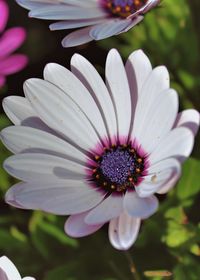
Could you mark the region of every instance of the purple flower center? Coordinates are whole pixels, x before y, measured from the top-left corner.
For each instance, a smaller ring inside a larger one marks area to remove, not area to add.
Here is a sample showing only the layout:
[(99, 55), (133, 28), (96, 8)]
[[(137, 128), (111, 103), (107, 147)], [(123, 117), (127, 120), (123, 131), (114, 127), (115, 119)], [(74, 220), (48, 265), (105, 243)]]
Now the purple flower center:
[(132, 14), (136, 12), (140, 9), (146, 4), (148, 0), (102, 0), (102, 4), (104, 8), (105, 9), (111, 13), (112, 15), (119, 16), (123, 18), (125, 18)]
[(119, 147), (118, 146), (116, 150), (112, 150), (106, 153), (102, 156), (102, 160), (100, 164), (100, 168), (102, 172), (102, 174), (112, 182), (114, 183), (121, 184), (125, 183), (129, 174), (133, 173), (135, 169), (135, 160), (133, 156), (126, 150), (123, 150)]
[(95, 155), (94, 159), (96, 163), (96, 167), (93, 170), (92, 177), (92, 181), (99, 187), (103, 188), (106, 192), (110, 193), (115, 192), (126, 192), (127, 189), (131, 189), (134, 190), (135, 186), (140, 182), (144, 173), (145, 167), (145, 158), (140, 156), (134, 148), (133, 148), (131, 144), (126, 145), (114, 145), (109, 148), (105, 148), (101, 156)]

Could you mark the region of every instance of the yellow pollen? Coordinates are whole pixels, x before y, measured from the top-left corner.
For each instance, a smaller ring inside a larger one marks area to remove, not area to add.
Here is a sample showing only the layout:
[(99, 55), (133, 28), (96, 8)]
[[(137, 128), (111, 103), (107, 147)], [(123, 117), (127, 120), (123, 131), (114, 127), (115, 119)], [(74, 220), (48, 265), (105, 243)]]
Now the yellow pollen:
[(140, 5), (140, 0), (135, 0), (135, 5), (138, 6)]
[(140, 168), (136, 168), (136, 173), (140, 173), (141, 172)]
[(103, 184), (104, 187), (108, 185), (107, 181), (106, 183), (105, 181)]
[(114, 10), (116, 13), (121, 12), (121, 7), (120, 6), (116, 6), (115, 10)]
[(142, 163), (142, 159), (140, 158), (138, 158), (137, 161), (138, 163)]
[(125, 189), (126, 191), (126, 187), (124, 186), (119, 186), (118, 188), (117, 186), (117, 191), (120, 192), (124, 191)]
[(116, 188), (115, 185), (111, 185), (111, 189), (115, 190), (114, 189)]
[(100, 158), (97, 154), (95, 157), (95, 160), (99, 160)]
[(156, 173), (155, 176), (154, 174), (151, 178), (152, 183), (156, 183), (157, 177)]
[(100, 177), (100, 175), (98, 173), (96, 176), (96, 179), (99, 179)]
[(130, 12), (131, 9), (130, 6), (126, 6), (125, 9), (126, 12)]

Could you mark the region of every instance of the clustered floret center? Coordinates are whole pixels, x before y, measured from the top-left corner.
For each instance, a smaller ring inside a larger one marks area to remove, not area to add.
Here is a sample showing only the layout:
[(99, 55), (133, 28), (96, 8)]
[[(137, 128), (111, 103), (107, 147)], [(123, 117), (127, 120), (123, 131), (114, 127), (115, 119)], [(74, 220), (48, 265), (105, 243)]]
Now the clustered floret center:
[(144, 6), (147, 2), (147, 0), (103, 0), (103, 5), (106, 10), (113, 15), (123, 17), (121, 18), (125, 18), (132, 14), (136, 12)]
[(128, 189), (133, 190), (140, 180), (142, 178), (145, 167), (145, 158), (140, 156), (136, 150), (129, 144), (123, 145), (113, 145), (109, 148), (104, 148), (104, 151), (101, 156), (98, 155), (94, 156), (94, 160), (97, 164), (96, 168), (93, 169), (92, 180), (97, 186), (101, 188), (105, 191), (109, 193), (115, 192), (120, 193), (125, 193)]

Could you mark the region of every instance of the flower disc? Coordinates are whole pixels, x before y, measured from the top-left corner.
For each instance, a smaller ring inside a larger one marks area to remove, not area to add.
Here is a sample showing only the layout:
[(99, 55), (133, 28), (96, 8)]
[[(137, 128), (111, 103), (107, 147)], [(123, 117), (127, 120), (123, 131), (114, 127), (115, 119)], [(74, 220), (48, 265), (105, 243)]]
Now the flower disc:
[(147, 0), (104, 0), (103, 6), (104, 6), (106, 10), (107, 10), (113, 15), (120, 17), (125, 18), (132, 14), (136, 12), (144, 6), (147, 2)]

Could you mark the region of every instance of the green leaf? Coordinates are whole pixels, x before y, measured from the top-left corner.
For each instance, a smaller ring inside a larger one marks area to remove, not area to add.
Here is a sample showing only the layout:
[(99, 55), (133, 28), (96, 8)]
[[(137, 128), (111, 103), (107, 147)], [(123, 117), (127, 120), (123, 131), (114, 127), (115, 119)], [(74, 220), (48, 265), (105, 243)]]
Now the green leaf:
[(49, 271), (48, 272), (45, 277), (44, 280), (76, 280), (77, 278), (73, 276), (74, 272), (72, 271), (76, 271), (77, 266), (75, 262), (73, 262), (66, 265), (63, 265), (55, 268)]
[(145, 271), (144, 274), (146, 277), (152, 277), (150, 278), (155, 277), (159, 279), (162, 279), (164, 277), (168, 277), (172, 276), (172, 272), (165, 270), (156, 270), (154, 271)]
[(50, 235), (56, 239), (63, 244), (68, 245), (74, 248), (77, 248), (78, 246), (78, 241), (75, 239), (68, 237), (64, 232), (62, 228), (62, 230), (57, 227), (56, 225), (47, 223), (48, 222), (43, 221), (39, 226), (44, 232)]
[(169, 247), (175, 248), (181, 246), (189, 240), (193, 238), (195, 235), (195, 233), (190, 230), (184, 225), (178, 223), (174, 220), (169, 220), (168, 222), (167, 233), (163, 239)]
[(176, 192), (177, 196), (180, 200), (185, 200), (192, 197), (198, 193), (199, 191), (200, 193), (200, 161), (192, 158), (189, 158), (184, 164), (183, 169), (183, 173), (181, 178), (176, 188)]

